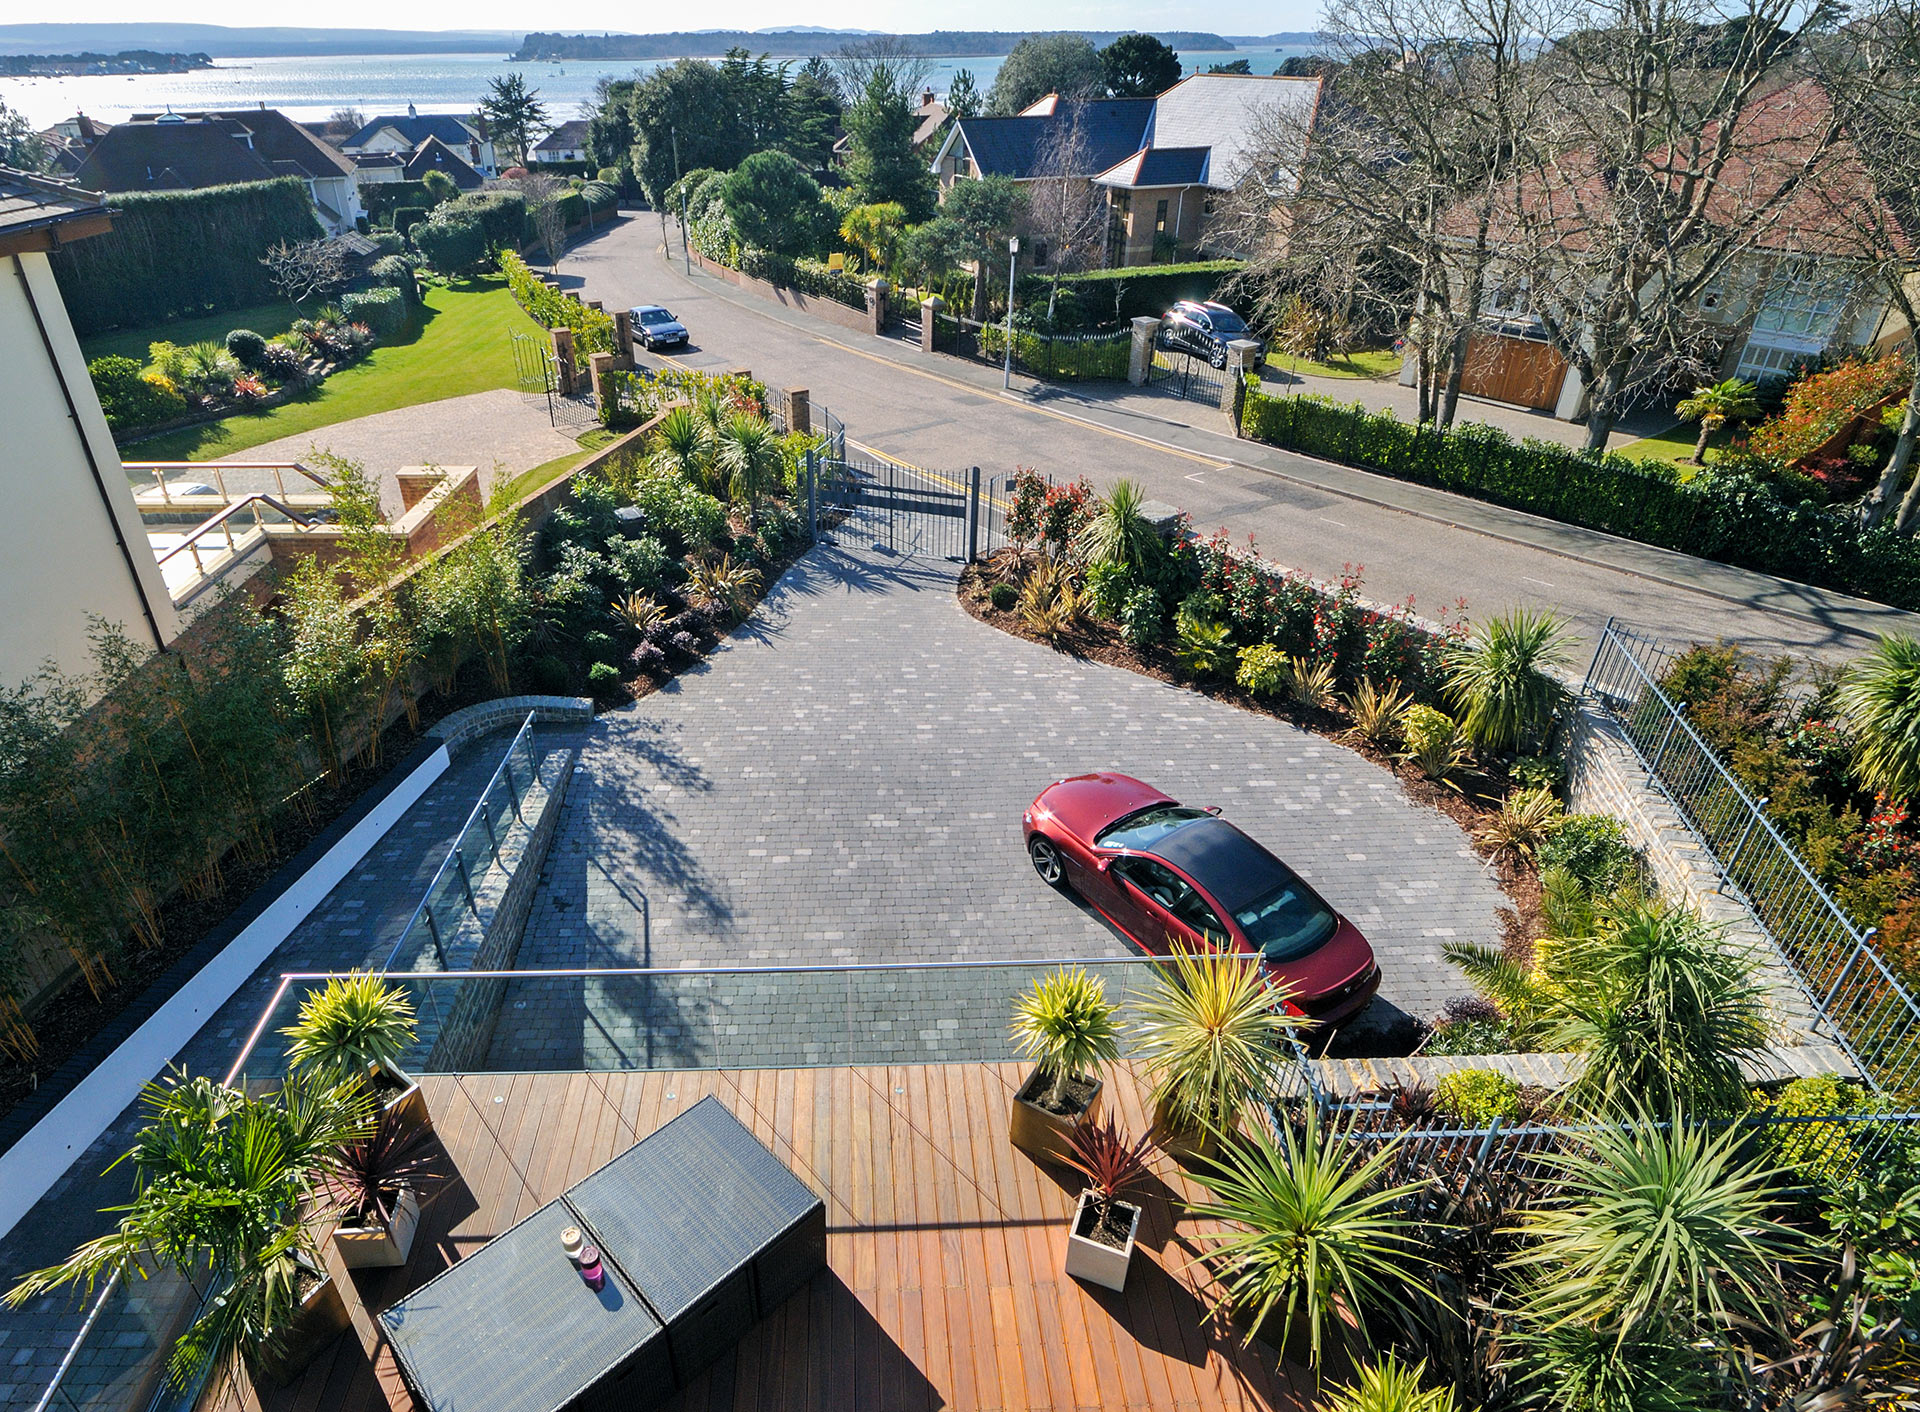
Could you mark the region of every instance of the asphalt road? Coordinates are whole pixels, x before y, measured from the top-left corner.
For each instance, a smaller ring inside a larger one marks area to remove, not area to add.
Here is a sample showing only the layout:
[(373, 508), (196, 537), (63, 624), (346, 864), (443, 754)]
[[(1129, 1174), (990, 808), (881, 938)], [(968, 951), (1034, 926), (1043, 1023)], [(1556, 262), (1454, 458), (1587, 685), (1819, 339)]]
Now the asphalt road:
[(1569, 617), (1584, 642), (1611, 616), (1675, 642), (1724, 639), (1759, 649), (1836, 659), (1857, 654), (1878, 630), (1920, 631), (1920, 617), (1322, 463), (1226, 436), (1217, 410), (1130, 388), (1063, 389), (1016, 378), (1014, 394), (1002, 393), (998, 373), (949, 358), (925, 356), (904, 339), (864, 336), (793, 313), (682, 265), (675, 230), (668, 255), (657, 216), (640, 212), (579, 244), (562, 260), (561, 281), (614, 309), (644, 302), (666, 303), (693, 332), (693, 344), (672, 360), (695, 366), (747, 368), (771, 386), (804, 387), (845, 422), (852, 438), (887, 455), (936, 470), (979, 465), (991, 476), (1029, 465), (1059, 477), (1086, 476), (1099, 488), (1124, 475), (1140, 481), (1152, 497), (1187, 510), (1201, 534), (1224, 525), (1241, 541), (1251, 532), (1266, 557), (1326, 580), (1360, 565), (1369, 599), (1397, 603), (1411, 596), (1426, 617), (1463, 600), (1479, 618), (1520, 604), (1550, 605)]

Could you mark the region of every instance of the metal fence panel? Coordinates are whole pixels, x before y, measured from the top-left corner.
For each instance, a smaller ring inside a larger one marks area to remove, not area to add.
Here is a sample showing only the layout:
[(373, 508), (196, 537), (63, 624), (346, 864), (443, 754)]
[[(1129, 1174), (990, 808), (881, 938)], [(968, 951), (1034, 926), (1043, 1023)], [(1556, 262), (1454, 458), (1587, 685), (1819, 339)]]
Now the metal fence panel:
[(1721, 877), (1723, 887), (1743, 903), (1773, 943), (1808, 996), (1822, 1024), (1875, 1088), (1888, 1091), (1910, 1090), (1920, 1076), (1920, 1006), (1871, 945), (1872, 933), (1851, 920), (1765, 813), (1765, 800), (1755, 800), (1687, 721), (1684, 704), (1673, 701), (1659, 684), (1675, 655), (1656, 642), (1608, 622), (1584, 684), (1584, 694), (1613, 717), (1659, 789), (1699, 839)]

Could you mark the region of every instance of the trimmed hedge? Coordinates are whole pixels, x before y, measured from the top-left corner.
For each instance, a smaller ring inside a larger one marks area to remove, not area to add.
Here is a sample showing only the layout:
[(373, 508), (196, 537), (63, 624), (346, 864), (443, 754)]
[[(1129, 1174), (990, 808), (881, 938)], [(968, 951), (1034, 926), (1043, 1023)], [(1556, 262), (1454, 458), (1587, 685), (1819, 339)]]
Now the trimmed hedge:
[(480, 223), (489, 255), (505, 250), (518, 250), (529, 238), (529, 222), (525, 198), (519, 191), (496, 189), (465, 194), (436, 208), (435, 218), (452, 219), (457, 215), (470, 216)]
[(416, 305), (420, 302), (416, 271), (413, 262), (405, 255), (389, 254), (373, 262), (368, 271), (368, 276), (375, 285), (392, 287), (399, 290), (404, 300), (410, 305)]
[(364, 323), (381, 341), (402, 337), (409, 330), (411, 319), (410, 305), (400, 289), (389, 286), (345, 295), (340, 301), (341, 314), (346, 321)]
[(832, 269), (823, 262), (803, 258), (797, 259), (753, 249), (742, 249), (734, 253), (733, 267), (747, 275), (781, 287), (793, 289), (807, 296), (831, 299), (858, 311), (867, 308), (866, 280)]
[(181, 192), (115, 193), (110, 200), (117, 214), (110, 232), (60, 247), (49, 255), (71, 320), (78, 334), (164, 322), (172, 319), (272, 302), (280, 297), (259, 257), (278, 241), (296, 242), (323, 236), (305, 182), (294, 177)]
[(438, 273), (448, 277), (469, 275), (484, 267), (488, 252), (484, 228), (471, 214), (451, 211), (452, 203), (447, 203), (428, 220), (421, 223), (414, 232), (414, 245)]
[(1794, 497), (1775, 482), (1738, 472), (1709, 468), (1686, 480), (1655, 465), (1611, 454), (1594, 456), (1535, 440), (1516, 442), (1497, 428), (1472, 423), (1444, 432), (1314, 396), (1273, 398), (1250, 388), (1243, 408), (1242, 432), (1252, 439), (1606, 533), (1914, 610), (1920, 610), (1920, 544), (1884, 526), (1862, 533), (1846, 511)]
[(409, 237), (414, 228), (428, 220), (429, 209), (423, 206), (408, 206), (395, 209), (393, 214), (394, 230), (403, 238)]
[[(1109, 324), (1115, 320), (1114, 288), (1120, 285), (1120, 305), (1117, 317), (1121, 322), (1141, 316), (1159, 317), (1180, 300), (1214, 301), (1221, 286), (1245, 268), (1241, 261), (1221, 260), (1162, 265), (1114, 268), (1063, 275), (1061, 282), (1063, 294), (1071, 288), (1090, 323)], [(1052, 280), (1046, 277), (1029, 273), (1017, 281), (1017, 299), (1021, 305), (1045, 305)], [(1243, 301), (1230, 301), (1243, 316), (1251, 311)]]
[(411, 207), (430, 208), (434, 205), (434, 197), (423, 181), (399, 181), (369, 184), (361, 188), (362, 202), (374, 224), (393, 224), (393, 218), (399, 209)]
[(547, 329), (564, 326), (574, 330), (576, 354), (583, 361), (590, 352), (616, 352), (614, 318), (603, 311), (590, 309), (576, 297), (551, 288), (538, 279), (516, 252), (504, 251), (498, 255), (498, 264), (515, 299), (530, 317)]

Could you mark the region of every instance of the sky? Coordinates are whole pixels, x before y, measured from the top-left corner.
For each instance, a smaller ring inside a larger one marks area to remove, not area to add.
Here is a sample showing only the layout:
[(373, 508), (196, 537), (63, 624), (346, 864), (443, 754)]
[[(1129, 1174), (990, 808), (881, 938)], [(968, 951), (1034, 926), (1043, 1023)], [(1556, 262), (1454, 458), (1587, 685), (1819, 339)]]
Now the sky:
[[(1118, 7), (1085, 0), (1053, 0), (1038, 6), (1030, 0), (980, 0), (934, 15), (925, 4), (901, 0), (839, 0), (827, 7), (795, 6), (791, 0), (740, 0), (720, 5), (637, 7), (628, 0), (576, 0), (563, 7), (528, 7), (523, 0), (414, 0), (398, 9), (388, 0), (332, 0), (320, 11), (263, 10), (256, 0), (173, 0), (158, 12), (149, 0), (95, 0), (86, 7), (85, 20), (133, 22), (163, 18), (169, 21), (229, 25), (308, 25), (422, 29), (472, 29), (654, 32), (684, 28), (768, 28), (799, 24), (912, 32), (930, 29), (1184, 29), (1255, 34), (1316, 28), (1320, 0), (1226, 0), (1211, 7), (1151, 2)], [(32, 18), (56, 18), (44, 12)]]

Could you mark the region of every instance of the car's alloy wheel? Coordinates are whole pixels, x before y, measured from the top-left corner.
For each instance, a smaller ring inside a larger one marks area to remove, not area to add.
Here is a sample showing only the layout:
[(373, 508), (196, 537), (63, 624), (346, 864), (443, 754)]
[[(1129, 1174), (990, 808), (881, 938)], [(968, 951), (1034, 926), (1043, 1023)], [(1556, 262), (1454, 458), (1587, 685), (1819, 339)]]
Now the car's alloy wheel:
[(1029, 855), (1038, 875), (1050, 886), (1063, 889), (1066, 885), (1064, 861), (1058, 847), (1049, 839), (1043, 836), (1036, 836), (1029, 844)]

